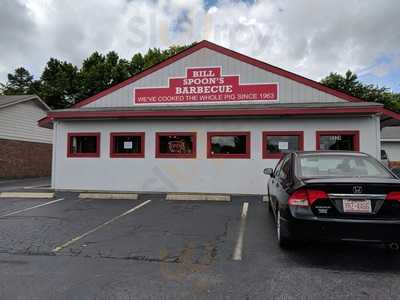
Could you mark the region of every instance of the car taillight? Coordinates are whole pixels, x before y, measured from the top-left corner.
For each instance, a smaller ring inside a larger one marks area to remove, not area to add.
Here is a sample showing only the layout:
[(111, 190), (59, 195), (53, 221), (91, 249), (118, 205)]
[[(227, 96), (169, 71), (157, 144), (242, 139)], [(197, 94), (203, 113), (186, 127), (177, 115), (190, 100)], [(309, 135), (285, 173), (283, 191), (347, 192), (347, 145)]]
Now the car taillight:
[(300, 189), (296, 191), (289, 197), (288, 204), (291, 206), (302, 206), (307, 207), (312, 205), (316, 200), (321, 199), (328, 199), (328, 196), (326, 192), (317, 190), (305, 189)]
[(386, 199), (387, 200), (392, 201), (396, 201), (400, 202), (400, 192), (391, 192), (387, 194)]

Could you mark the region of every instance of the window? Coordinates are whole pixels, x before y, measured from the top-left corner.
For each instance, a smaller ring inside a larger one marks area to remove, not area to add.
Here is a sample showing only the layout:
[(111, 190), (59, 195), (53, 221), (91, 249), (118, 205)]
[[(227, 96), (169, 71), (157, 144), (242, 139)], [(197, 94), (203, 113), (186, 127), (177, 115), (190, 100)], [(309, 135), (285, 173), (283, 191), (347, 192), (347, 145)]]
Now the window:
[(165, 133), (156, 133), (156, 158), (196, 158), (196, 133), (190, 132), (189, 133), (183, 132), (169, 132)]
[(380, 164), (374, 159), (364, 156), (328, 154), (305, 154), (307, 155), (300, 156), (298, 172), (300, 177), (311, 177), (309, 178), (320, 177), (381, 177), (392, 178), (393, 176)]
[(359, 131), (317, 131), (316, 136), (316, 146), (317, 150), (326, 150), (359, 151)]
[(290, 169), (291, 163), (290, 165), (290, 160), (288, 157), (283, 164), (280, 172), (279, 177), (283, 180), (289, 179), (288, 178), (290, 174)]
[(145, 133), (140, 133), (127, 132), (123, 133), (110, 133), (110, 157), (131, 157), (144, 158), (144, 153)]
[(67, 156), (70, 157), (100, 157), (100, 133), (68, 133), (68, 140), (67, 144), (68, 149)]
[(272, 132), (263, 132), (263, 158), (281, 158), (285, 154), (295, 151), (302, 151), (304, 146), (303, 145), (304, 136), (303, 132), (297, 131), (276, 131)]
[(209, 132), (207, 136), (207, 144), (208, 151), (207, 158), (250, 158), (250, 132)]

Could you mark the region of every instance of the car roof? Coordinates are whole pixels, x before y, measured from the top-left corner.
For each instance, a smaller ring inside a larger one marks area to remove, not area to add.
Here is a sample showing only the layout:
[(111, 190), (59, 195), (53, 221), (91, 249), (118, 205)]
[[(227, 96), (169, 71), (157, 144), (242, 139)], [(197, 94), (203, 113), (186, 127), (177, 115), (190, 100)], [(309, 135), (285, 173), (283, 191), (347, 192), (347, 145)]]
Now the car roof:
[(338, 155), (349, 156), (368, 157), (369, 155), (365, 153), (361, 152), (351, 151), (341, 151), (335, 150), (333, 151), (296, 151), (295, 154), (299, 156), (311, 156), (318, 155), (323, 156)]

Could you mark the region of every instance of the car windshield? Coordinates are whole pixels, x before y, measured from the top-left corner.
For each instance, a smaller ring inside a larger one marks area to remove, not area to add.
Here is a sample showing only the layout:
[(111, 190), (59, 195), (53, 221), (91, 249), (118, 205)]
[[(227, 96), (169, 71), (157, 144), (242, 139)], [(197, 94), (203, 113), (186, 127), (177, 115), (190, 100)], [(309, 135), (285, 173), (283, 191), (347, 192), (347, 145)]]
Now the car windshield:
[(330, 155), (324, 154), (322, 155), (315, 154), (300, 156), (298, 167), (298, 172), (300, 177), (379, 177), (392, 178), (393, 176), (381, 165), (373, 159), (365, 156), (343, 155), (336, 155), (334, 154)]

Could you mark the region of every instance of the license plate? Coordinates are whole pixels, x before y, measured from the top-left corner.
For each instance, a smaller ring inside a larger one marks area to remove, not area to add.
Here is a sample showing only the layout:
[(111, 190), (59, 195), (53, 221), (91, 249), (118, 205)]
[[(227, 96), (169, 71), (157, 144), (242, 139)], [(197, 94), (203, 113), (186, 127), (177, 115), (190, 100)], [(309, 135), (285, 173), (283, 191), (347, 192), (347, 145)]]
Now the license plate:
[(370, 213), (372, 212), (371, 201), (369, 200), (351, 200), (343, 199), (343, 211), (346, 213)]

